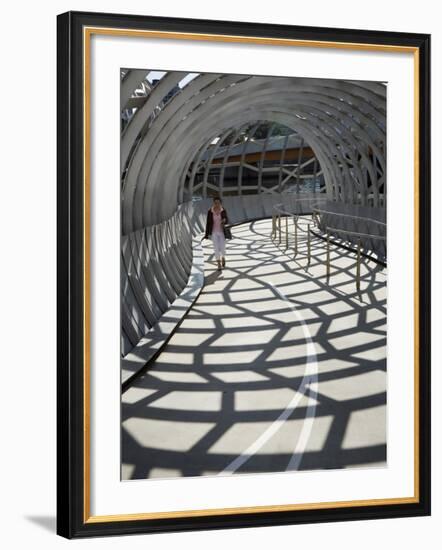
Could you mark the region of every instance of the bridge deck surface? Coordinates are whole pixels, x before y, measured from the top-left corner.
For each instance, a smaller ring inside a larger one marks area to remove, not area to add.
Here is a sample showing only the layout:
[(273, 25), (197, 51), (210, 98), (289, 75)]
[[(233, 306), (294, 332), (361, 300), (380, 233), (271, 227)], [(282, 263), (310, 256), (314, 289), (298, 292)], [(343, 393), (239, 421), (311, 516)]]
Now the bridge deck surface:
[(307, 269), (305, 233), (300, 233), (297, 257), (293, 260), (293, 227), (289, 227), (289, 248), (270, 239), (271, 220), (260, 220), (233, 228), (234, 239), (227, 244), (227, 267), (220, 273), (216, 270), (211, 242), (205, 241), (205, 286), (184, 320), (153, 364), (122, 396), (122, 479), (156, 478), (296, 470), (383, 466), (386, 459), (386, 270), (364, 259), (361, 268), (361, 292), (357, 294), (355, 284), (355, 254), (336, 247), (331, 248), (331, 276), (328, 282), (325, 276), (326, 242), (316, 238), (311, 240), (312, 260)]

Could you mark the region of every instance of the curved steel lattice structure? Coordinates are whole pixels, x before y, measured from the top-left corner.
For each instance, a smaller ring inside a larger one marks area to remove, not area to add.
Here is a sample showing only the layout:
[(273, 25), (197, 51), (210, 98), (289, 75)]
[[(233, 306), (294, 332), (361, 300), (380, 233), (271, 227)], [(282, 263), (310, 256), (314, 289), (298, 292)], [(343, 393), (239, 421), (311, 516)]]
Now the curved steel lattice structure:
[(282, 193), (319, 192), (324, 190), (323, 174), (315, 154), (300, 135), (283, 125), (264, 121), (260, 121), (225, 132), (217, 137), (197, 154), (187, 174), (183, 199), (188, 200), (195, 196), (207, 197), (213, 194), (224, 196), (248, 196), (263, 193)]
[[(377, 210), (378, 219), (385, 210), (386, 146), (386, 87), (381, 83), (334, 80), (205, 73), (168, 72), (122, 69), (121, 78), (122, 286), (122, 354), (126, 355), (157, 322), (185, 287), (192, 267), (192, 236), (201, 230), (202, 214), (207, 205), (205, 198), (217, 193), (232, 201), (230, 211), (237, 222), (271, 216), (273, 203), (285, 201), (290, 194), (323, 192), (330, 210), (332, 203), (350, 213), (357, 208)], [(192, 202), (197, 197), (204, 200)]]
[[(215, 74), (192, 75), (190, 82), (188, 72), (167, 72), (157, 81), (149, 81), (150, 71), (122, 71), (122, 105), (127, 119), (122, 132), (121, 155), (123, 205), (123, 234), (158, 223), (174, 215), (178, 204), (189, 198), (202, 160), (209, 158), (214, 159), (213, 153), (229, 140), (232, 144), (246, 130), (249, 136), (255, 132), (257, 123), (266, 122), (270, 127), (267, 139), (276, 125), (283, 125), (299, 135), (313, 152), (323, 172), (327, 194), (330, 199), (352, 204), (383, 206), (385, 197), (385, 127), (386, 89), (383, 84), (334, 80)], [(131, 110), (129, 118), (127, 106)]]

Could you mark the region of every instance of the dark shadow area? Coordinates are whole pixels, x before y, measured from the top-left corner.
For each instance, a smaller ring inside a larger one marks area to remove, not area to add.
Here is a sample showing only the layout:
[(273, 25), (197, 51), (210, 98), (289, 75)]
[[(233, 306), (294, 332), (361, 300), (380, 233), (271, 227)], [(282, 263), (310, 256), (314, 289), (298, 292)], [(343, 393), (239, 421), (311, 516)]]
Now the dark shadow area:
[(25, 516), (25, 519), (49, 532), (54, 533), (56, 532), (56, 516)]
[(220, 278), (221, 274), (221, 272), (215, 271), (209, 275), (206, 276), (204, 280), (204, 286), (206, 287), (212, 285)]

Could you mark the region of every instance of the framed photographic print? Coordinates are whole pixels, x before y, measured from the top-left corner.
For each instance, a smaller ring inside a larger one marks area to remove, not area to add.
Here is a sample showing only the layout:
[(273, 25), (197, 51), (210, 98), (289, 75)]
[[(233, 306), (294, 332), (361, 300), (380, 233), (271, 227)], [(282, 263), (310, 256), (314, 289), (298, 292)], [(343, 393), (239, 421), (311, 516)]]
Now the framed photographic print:
[(92, 13), (69, 12), (58, 16), (58, 533), (66, 538), (429, 515), (430, 505), (430, 35)]

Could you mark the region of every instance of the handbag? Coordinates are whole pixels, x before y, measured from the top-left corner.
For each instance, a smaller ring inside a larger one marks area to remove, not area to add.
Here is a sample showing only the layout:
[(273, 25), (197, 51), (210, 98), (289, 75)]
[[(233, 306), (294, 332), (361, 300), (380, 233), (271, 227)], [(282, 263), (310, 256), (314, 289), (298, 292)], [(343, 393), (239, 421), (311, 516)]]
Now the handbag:
[(226, 227), (225, 225), (224, 230), (224, 235), (226, 239), (233, 239), (230, 227)]

